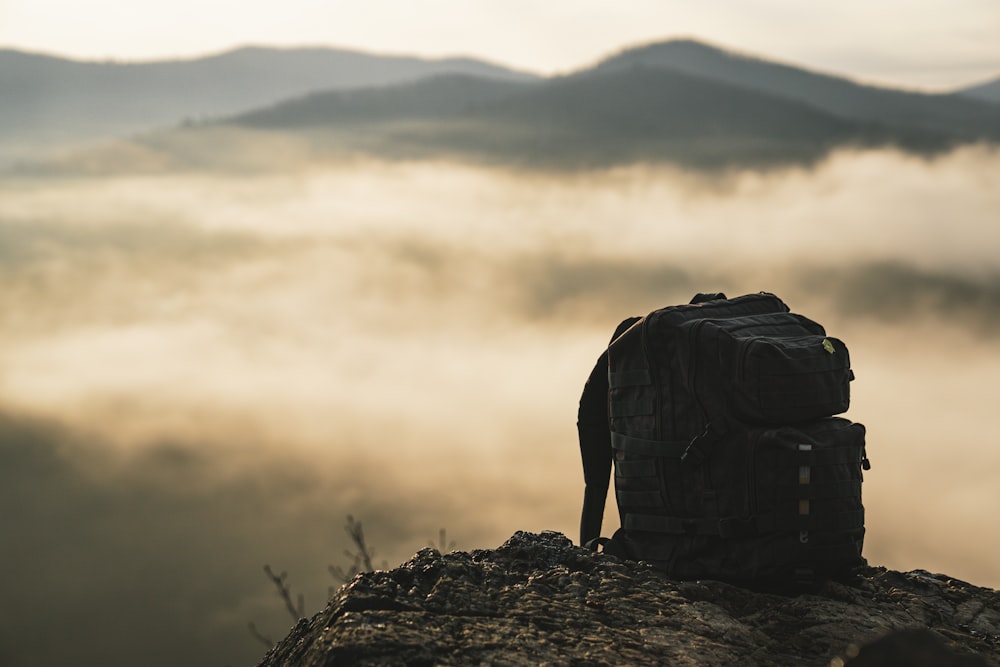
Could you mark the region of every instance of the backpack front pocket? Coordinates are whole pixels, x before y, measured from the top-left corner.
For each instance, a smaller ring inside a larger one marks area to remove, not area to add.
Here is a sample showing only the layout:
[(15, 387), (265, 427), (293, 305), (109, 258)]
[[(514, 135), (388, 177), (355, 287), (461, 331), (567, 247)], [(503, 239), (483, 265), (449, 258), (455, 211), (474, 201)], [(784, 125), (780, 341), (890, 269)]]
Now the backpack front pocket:
[(792, 337), (756, 337), (737, 339), (728, 347), (735, 359), (726, 365), (732, 369), (729, 396), (732, 413), (739, 419), (757, 423), (795, 423), (843, 413), (848, 409), (850, 400), (850, 382), (853, 378), (848, 351), (843, 342), (836, 338), (817, 335)]

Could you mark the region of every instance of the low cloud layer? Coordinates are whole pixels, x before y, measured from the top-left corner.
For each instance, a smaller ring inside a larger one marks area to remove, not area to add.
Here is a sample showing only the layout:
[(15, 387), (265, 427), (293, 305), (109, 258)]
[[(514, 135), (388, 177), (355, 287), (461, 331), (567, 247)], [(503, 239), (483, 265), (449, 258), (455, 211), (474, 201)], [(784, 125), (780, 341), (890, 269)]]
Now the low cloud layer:
[[(310, 614), (321, 608), (329, 586), (340, 585), (326, 571), (327, 564), (350, 565), (342, 551), (350, 546), (342, 528), (346, 512), (363, 517), (370, 541), (382, 557), (398, 562), (437, 535), (444, 500), (412, 480), (341, 450), (338, 460), (310, 461), (293, 453), (282, 457), (278, 443), (270, 443), (265, 455), (259, 443), (157, 442), (125, 454), (94, 437), (48, 422), (2, 415), (0, 419), (0, 499), (6, 509), (0, 523), (5, 539), (3, 566), (8, 578), (4, 588), (5, 619), (0, 634), (0, 656), (5, 664), (134, 664), (137, 655), (148, 665), (207, 664), (251, 664), (263, 651), (246, 629), (250, 621), (277, 640), (292, 623), (262, 570), (264, 562), (288, 571), (293, 593), (303, 593)], [(466, 531), (465, 539), (482, 539)]]
[[(0, 520), (10, 548), (0, 554), (13, 610), (0, 635), (0, 662), (13, 665), (78, 658), (111, 665), (166, 643), (163, 664), (247, 664), (261, 651), (245, 629), (248, 621), (280, 637), (290, 622), (260, 569), (265, 562), (288, 572), (314, 612), (332, 581), (325, 571), (348, 544), (341, 525), (348, 512), (362, 519), (375, 547), (391, 565), (409, 556), (445, 527), (463, 549), (494, 546), (518, 529), (576, 531), (583, 482), (575, 438), (576, 401), (591, 365), (619, 320), (707, 291), (772, 291), (849, 343), (857, 376), (851, 417), (867, 424), (873, 469), (866, 480), (870, 561), (902, 569), (924, 567), (995, 587), (1000, 581), (993, 556), (1000, 544), (984, 521), (999, 504), (993, 389), (1000, 372), (1000, 267), (997, 263), (999, 194), (985, 175), (997, 172), (1000, 156), (985, 149), (968, 149), (929, 162), (890, 153), (838, 154), (813, 170), (731, 173), (710, 179), (666, 168), (633, 168), (556, 177), (454, 165), (356, 163), (251, 174), (170, 172), (144, 176), (32, 178), (0, 183), (0, 496), (11, 510)], [(119, 643), (102, 640), (115, 627)]]

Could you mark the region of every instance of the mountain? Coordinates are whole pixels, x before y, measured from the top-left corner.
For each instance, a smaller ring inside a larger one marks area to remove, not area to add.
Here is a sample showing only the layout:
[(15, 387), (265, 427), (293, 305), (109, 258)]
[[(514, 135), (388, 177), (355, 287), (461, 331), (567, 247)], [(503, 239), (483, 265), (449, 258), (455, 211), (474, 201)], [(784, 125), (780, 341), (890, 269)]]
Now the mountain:
[(942, 148), (948, 141), (937, 134), (885, 128), (874, 124), (841, 118), (806, 104), (751, 89), (691, 75), (666, 68), (637, 66), (619, 70), (597, 69), (550, 82), (504, 100), (479, 113), (495, 122), (535, 127), (547, 137), (573, 134), (573, 152), (585, 151), (594, 157), (619, 153), (622, 158), (651, 159), (663, 155), (678, 157), (684, 162), (708, 164), (734, 162), (817, 158), (836, 145), (903, 144), (916, 150)]
[(340, 146), (390, 157), (456, 154), (474, 159), (541, 166), (596, 166), (634, 161), (667, 160), (704, 168), (734, 164), (766, 164), (816, 160), (836, 145), (895, 145), (919, 152), (939, 150), (951, 145), (952, 138), (944, 133), (909, 127), (889, 127), (869, 121), (845, 118), (790, 98), (655, 66), (634, 65), (624, 68), (600, 68), (528, 84), (460, 76), (441, 76), (398, 86), (315, 94), (225, 120), (232, 125), (294, 131), (325, 130), (336, 135)]
[(426, 548), (397, 569), (359, 574), (311, 619), (302, 619), (261, 659), (260, 667), (317, 667), (329, 665), (466, 665), (470, 664), (535, 665), (780, 665), (869, 667), (883, 665), (983, 667), (1000, 663), (1000, 593), (926, 571), (899, 572), (876, 567), (863, 568), (853, 581), (831, 582), (800, 596), (755, 591), (713, 580), (675, 581), (644, 563), (625, 561), (577, 547), (559, 533), (517, 533), (497, 549), (445, 554)]
[(397, 85), (315, 93), (227, 119), (230, 123), (263, 127), (289, 128), (343, 124), (383, 122), (404, 119), (437, 118), (448, 117), (530, 89), (537, 83), (478, 77), (461, 74), (439, 75)]
[(628, 49), (601, 62), (596, 66), (596, 70), (619, 70), (637, 66), (665, 67), (688, 74), (766, 93), (803, 103), (845, 118), (880, 123), (890, 127), (905, 127), (942, 132), (963, 139), (987, 138), (1000, 141), (1000, 114), (994, 106), (960, 94), (934, 94), (913, 92), (863, 85), (838, 77), (735, 53), (690, 40), (675, 40)]
[(1000, 104), (1000, 77), (987, 82), (962, 89), (958, 94), (995, 104)]
[[(0, 150), (5, 137), (66, 133), (119, 133), (189, 119), (185, 127), (135, 138), (146, 164), (184, 165), (194, 160), (208, 169), (220, 154), (239, 161), (249, 132), (268, 131), (268, 141), (286, 138), (303, 148), (307, 158), (360, 153), (392, 159), (444, 157), (546, 168), (576, 168), (661, 160), (699, 168), (813, 163), (838, 147), (889, 146), (927, 156), (970, 141), (1000, 142), (1000, 114), (996, 105), (961, 94), (928, 94), (863, 85), (841, 78), (738, 54), (690, 40), (676, 40), (629, 49), (570, 75), (542, 79), (469, 60), (432, 61), (327, 50), (245, 49), (194, 61), (125, 65), (74, 62), (0, 51), (0, 84), (13, 100), (0, 123)], [(107, 160), (88, 159), (89, 165), (126, 164), (133, 153), (125, 149)], [(218, 150), (204, 150), (214, 139)]]
[(476, 60), (461, 58), (431, 60), (408, 57), (382, 56), (335, 49), (279, 49), (248, 47), (204, 58), (144, 63), (83, 62), (11, 50), (0, 50), (0, 89), (3, 93), (3, 112), (0, 116), (0, 144), (16, 141), (29, 142), (85, 139), (149, 129), (159, 125), (174, 125), (188, 118), (230, 115), (316, 90), (390, 85), (442, 73), (459, 73), (502, 80), (529, 81), (536, 77)]

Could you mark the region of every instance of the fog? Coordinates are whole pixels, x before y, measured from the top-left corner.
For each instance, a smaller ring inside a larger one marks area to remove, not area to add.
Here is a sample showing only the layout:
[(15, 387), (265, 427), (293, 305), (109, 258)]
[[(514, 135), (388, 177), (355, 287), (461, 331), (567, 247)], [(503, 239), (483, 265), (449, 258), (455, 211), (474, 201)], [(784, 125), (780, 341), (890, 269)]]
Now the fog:
[[(990, 516), (1000, 508), (1000, 443), (994, 428), (1000, 361), (999, 152), (973, 146), (929, 161), (891, 152), (837, 153), (814, 168), (698, 174), (664, 166), (640, 166), (567, 174), (519, 172), (447, 162), (316, 162), (248, 172), (176, 168), (138, 174), (10, 177), (0, 183), (0, 479), (3, 589), (0, 662), (13, 665), (67, 661), (118, 664), (247, 664), (264, 651), (245, 628), (250, 621), (277, 640), (292, 623), (260, 566), (288, 570), (293, 592), (305, 594), (308, 614), (321, 609), (331, 584), (327, 564), (346, 564), (345, 514), (360, 517), (380, 562), (401, 563), (445, 527), (460, 550), (495, 547), (517, 530), (557, 529), (576, 539), (583, 480), (575, 433), (576, 407), (583, 381), (618, 321), (708, 291), (773, 292), (847, 342), (857, 377), (849, 417), (866, 424), (872, 468), (865, 481), (869, 562), (898, 569), (924, 568), (998, 588), (1000, 539)], [(617, 527), (611, 510), (603, 533)]]

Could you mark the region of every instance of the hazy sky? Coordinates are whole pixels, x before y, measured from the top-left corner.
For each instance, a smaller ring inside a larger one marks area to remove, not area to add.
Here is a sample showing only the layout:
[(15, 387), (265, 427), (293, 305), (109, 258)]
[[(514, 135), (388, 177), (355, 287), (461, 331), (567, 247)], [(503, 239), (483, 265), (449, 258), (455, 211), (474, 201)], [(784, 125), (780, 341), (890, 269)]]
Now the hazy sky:
[(0, 45), (90, 59), (151, 59), (216, 52), (247, 43), (270, 45), (324, 45), (431, 56), (472, 55), (543, 73), (571, 70), (630, 44), (690, 35), (720, 45), (870, 81), (925, 88), (947, 88), (976, 83), (1000, 75), (1000, 1), (992, 0), (850, 0), (807, 2), (792, 0), (631, 0), (625, 3), (606, 0), (353, 0), (288, 0), (249, 3), (235, 0), (0, 0)]

